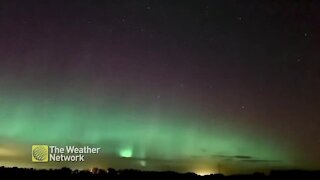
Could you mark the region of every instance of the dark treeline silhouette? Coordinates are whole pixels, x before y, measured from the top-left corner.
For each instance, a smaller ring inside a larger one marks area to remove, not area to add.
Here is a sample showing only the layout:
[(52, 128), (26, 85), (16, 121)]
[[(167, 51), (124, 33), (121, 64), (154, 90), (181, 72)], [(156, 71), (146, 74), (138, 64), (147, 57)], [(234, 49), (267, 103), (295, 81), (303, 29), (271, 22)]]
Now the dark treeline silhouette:
[(320, 178), (320, 171), (307, 171), (299, 170), (271, 171), (269, 175), (265, 175), (264, 173), (256, 173), (245, 175), (235, 175), (225, 176), (221, 174), (215, 174), (200, 176), (194, 173), (180, 173), (169, 171), (160, 172), (152, 171), (143, 171), (127, 169), (123, 170), (117, 170), (110, 168), (107, 170), (102, 169), (94, 168), (90, 170), (72, 170), (68, 168), (54, 169), (45, 170), (45, 169), (37, 170), (39, 169), (18, 168), (16, 167), (10, 168), (2, 166), (0, 169), (0, 177), (11, 177), (15, 176), (32, 177), (69, 177), (80, 178), (84, 177), (97, 179), (126, 178), (134, 178), (136, 177), (141, 178), (146, 177), (169, 178), (188, 178), (199, 179), (197, 178), (206, 179), (241, 179), (243, 178), (248, 179), (252, 178), (267, 179), (276, 179), (299, 178), (308, 178), (315, 177)]

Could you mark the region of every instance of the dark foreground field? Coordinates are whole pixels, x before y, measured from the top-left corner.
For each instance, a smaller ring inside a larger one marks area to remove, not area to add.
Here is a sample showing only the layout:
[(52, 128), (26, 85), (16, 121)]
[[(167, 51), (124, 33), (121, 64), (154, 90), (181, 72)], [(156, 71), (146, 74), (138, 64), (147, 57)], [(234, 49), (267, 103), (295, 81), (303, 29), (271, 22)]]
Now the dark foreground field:
[(299, 178), (309, 178), (313, 177), (316, 178), (320, 178), (320, 171), (308, 171), (298, 170), (276, 171), (271, 171), (269, 175), (266, 175), (262, 173), (256, 173), (245, 175), (237, 175), (225, 176), (221, 174), (214, 174), (210, 175), (202, 176), (192, 173), (185, 173), (183, 174), (169, 171), (165, 172), (137, 171), (139, 170), (116, 170), (111, 168), (107, 170), (99, 169), (94, 169), (87, 171), (72, 170), (68, 168), (44, 170), (29, 169), (23, 168), (15, 168), (17, 167), (10, 168), (4, 167), (0, 167), (0, 177), (6, 177), (21, 176), (25, 177), (29, 176), (36, 177), (55, 177), (59, 176), (68, 177), (83, 177), (96, 179), (127, 178), (132, 178), (139, 177), (137, 178), (151, 177), (168, 178), (166, 177), (175, 178), (182, 178), (205, 179), (248, 179), (252, 178), (265, 179), (276, 179)]

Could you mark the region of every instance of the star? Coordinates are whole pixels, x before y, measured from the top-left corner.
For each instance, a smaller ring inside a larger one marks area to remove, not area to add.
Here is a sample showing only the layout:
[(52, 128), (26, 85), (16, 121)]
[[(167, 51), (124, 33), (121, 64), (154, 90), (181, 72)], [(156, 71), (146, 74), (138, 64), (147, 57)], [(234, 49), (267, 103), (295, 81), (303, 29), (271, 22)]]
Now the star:
[(126, 16), (124, 16), (121, 18), (121, 22), (125, 22), (126, 20)]

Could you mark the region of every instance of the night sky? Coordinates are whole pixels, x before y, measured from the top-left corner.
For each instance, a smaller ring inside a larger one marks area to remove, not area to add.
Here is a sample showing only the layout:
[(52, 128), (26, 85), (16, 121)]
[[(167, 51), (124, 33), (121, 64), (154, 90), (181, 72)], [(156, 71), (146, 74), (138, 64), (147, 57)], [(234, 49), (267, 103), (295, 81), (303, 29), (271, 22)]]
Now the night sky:
[[(294, 168), (313, 169), (320, 168), (320, 8), (320, 1), (304, 0), (281, 1), (275, 0), (245, 0), (215, 1), (203, 0), (185, 1), (167, 0), (53, 1), (31, 1), (0, 0), (0, 165), (42, 168), (67, 166), (73, 168), (132, 168), (146, 170), (168, 170), (184, 172), (189, 171), (200, 173), (232, 173), (262, 170)], [(31, 163), (30, 148), (32, 144), (67, 145), (90, 145), (102, 148), (102, 153), (83, 163)]]

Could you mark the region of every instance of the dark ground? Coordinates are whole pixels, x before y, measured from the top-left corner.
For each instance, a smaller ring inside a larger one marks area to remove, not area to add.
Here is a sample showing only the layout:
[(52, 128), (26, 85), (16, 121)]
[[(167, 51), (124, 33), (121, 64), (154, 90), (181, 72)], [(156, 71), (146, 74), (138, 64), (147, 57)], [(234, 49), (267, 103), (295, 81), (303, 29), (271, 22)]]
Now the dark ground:
[(221, 174), (215, 174), (203, 176), (200, 176), (193, 173), (185, 173), (183, 174), (169, 171), (165, 172), (137, 171), (139, 170), (117, 170), (110, 168), (107, 170), (99, 169), (95, 168), (90, 171), (86, 171), (72, 170), (68, 168), (56, 169), (44, 170), (40, 170), (23, 168), (19, 168), (15, 167), (11, 168), (3, 167), (3, 165), (0, 169), (0, 177), (12, 177), (16, 176), (31, 177), (72, 177), (83, 178), (81, 177), (98, 179), (123, 178), (142, 178), (146, 177), (169, 178), (176, 178), (180, 179), (184, 178), (201, 179), (249, 179), (253, 178), (257, 179), (283, 179), (294, 178), (320, 178), (320, 171), (309, 171), (297, 170), (275, 171), (271, 171), (269, 175), (266, 175), (262, 173), (257, 173), (245, 175), (237, 175), (225, 176)]

